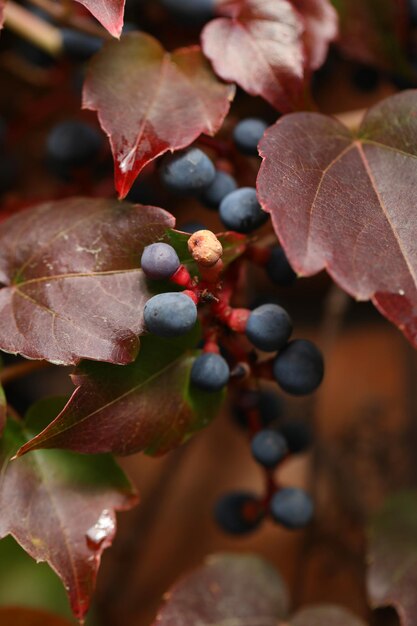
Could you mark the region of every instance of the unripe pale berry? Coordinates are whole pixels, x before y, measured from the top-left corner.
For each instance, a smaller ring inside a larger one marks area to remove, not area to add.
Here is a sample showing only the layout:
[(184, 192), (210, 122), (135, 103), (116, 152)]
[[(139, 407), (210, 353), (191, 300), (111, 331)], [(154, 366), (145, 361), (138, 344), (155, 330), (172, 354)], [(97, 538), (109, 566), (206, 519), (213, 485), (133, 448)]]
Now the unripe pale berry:
[(215, 234), (208, 230), (199, 230), (190, 237), (188, 241), (188, 249), (194, 260), (200, 265), (207, 267), (213, 266), (221, 257), (223, 253), (223, 249), (221, 244)]

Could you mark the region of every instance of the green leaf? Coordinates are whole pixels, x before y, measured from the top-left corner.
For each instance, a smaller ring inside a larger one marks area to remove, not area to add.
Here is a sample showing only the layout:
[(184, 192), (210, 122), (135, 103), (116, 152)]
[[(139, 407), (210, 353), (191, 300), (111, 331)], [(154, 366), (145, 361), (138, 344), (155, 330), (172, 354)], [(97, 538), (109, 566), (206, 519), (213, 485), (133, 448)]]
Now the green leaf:
[(64, 451), (40, 451), (22, 459), (10, 460), (16, 450), (33, 436), (37, 427), (46, 423), (62, 406), (62, 399), (48, 399), (38, 403), (30, 410), (26, 423), (9, 420), (0, 443), (0, 457), (2, 480), (0, 488), (0, 537), (13, 536), (26, 552), (38, 562), (46, 561), (61, 579), (68, 593), (74, 615), (81, 620), (88, 610), (102, 553), (112, 543), (116, 530), (115, 511), (131, 508), (137, 501), (136, 494), (126, 477), (110, 455), (87, 457)]
[(417, 622), (417, 492), (403, 492), (388, 499), (384, 507), (373, 519), (369, 529), (369, 539), (368, 556), (369, 566), (367, 580), (368, 593), (371, 604), (374, 608), (392, 606), (397, 610), (401, 619), (401, 623), (407, 626), (415, 626)]

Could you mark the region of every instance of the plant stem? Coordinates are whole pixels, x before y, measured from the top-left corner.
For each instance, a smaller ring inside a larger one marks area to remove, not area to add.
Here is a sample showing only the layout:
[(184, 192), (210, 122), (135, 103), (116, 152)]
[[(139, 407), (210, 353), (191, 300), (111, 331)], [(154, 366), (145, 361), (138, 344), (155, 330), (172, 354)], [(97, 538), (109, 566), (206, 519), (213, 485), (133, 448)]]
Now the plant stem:
[(51, 366), (50, 362), (44, 361), (27, 361), (9, 366), (4, 369), (0, 372), (0, 384), (7, 385), (8, 383), (25, 376), (33, 372), (44, 369)]
[(5, 26), (20, 36), (34, 44), (53, 56), (58, 56), (62, 51), (62, 38), (60, 30), (11, 0), (6, 3), (4, 10), (4, 20)]

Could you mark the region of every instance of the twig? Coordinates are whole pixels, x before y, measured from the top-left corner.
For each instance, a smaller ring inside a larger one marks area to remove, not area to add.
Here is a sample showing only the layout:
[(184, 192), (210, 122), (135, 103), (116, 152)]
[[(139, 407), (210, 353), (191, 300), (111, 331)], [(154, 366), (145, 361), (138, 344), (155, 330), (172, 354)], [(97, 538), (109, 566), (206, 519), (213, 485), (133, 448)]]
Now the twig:
[(29, 0), (31, 4), (41, 9), (57, 21), (87, 34), (105, 39), (112, 39), (111, 35), (105, 29), (88, 18), (77, 14), (72, 9), (72, 5), (68, 6), (64, 4), (58, 3), (51, 0)]
[(0, 384), (6, 385), (10, 382), (22, 377), (28, 375), (33, 372), (44, 369), (51, 366), (50, 362), (44, 361), (32, 361), (28, 360), (18, 364), (9, 366), (4, 369), (0, 372)]
[(44, 50), (53, 56), (58, 56), (62, 51), (62, 36), (60, 30), (11, 0), (6, 3), (4, 10), (4, 21), (5, 27), (11, 30), (25, 39)]

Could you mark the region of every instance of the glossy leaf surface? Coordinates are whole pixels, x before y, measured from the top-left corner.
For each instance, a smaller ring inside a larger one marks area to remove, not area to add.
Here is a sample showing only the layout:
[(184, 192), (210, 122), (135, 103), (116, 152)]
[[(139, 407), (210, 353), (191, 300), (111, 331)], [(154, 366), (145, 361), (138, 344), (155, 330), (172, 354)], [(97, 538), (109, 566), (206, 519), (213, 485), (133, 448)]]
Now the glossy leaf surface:
[(369, 111), (358, 132), (354, 134), (333, 118), (311, 113), (297, 113), (287, 116), (269, 129), (260, 144), (263, 161), (257, 183), (260, 200), (265, 210), (271, 213), (274, 228), (293, 267), (300, 275), (312, 275), (325, 268), (342, 288), (359, 300), (371, 299), (380, 311), (398, 326), (413, 343), (417, 346), (417, 253), (415, 244), (417, 233), (417, 214), (415, 208), (415, 186), (417, 178), (417, 92), (408, 91), (387, 99)]
[(61, 400), (46, 400), (40, 402), (32, 408), (25, 423), (8, 422), (1, 441), (0, 453), (2, 469), (2, 480), (0, 492), (0, 537), (12, 535), (28, 554), (38, 561), (46, 561), (60, 577), (67, 591), (75, 617), (82, 619), (88, 609), (102, 553), (112, 543), (116, 528), (115, 511), (130, 508), (138, 501), (134, 491), (123, 473), (110, 456), (81, 456), (67, 451), (38, 451), (26, 457), (10, 461), (17, 449), (48, 423), (62, 405)]
[(417, 597), (416, 593), (417, 577), (417, 494), (413, 492), (406, 492), (390, 498), (381, 512), (375, 516), (370, 527), (368, 557), (369, 563), (367, 587), (370, 600), (373, 607), (393, 606), (398, 611), (402, 626), (414, 626), (417, 622)]
[(162, 209), (124, 204), (111, 200), (73, 198), (49, 203), (20, 212), (0, 225), (0, 281), (4, 285), (0, 290), (0, 349), (37, 359), (44, 359), (60, 364), (73, 364), (84, 358), (126, 364), (135, 358), (139, 347), (138, 337), (144, 329), (143, 306), (150, 296), (147, 284), (139, 265), (143, 247), (163, 237), (166, 229), (174, 225), (175, 219)]
[(219, 554), (208, 558), (204, 565), (190, 574), (172, 588), (166, 596), (164, 605), (159, 612), (155, 624), (162, 626), (188, 626), (195, 623), (204, 626), (229, 623), (235, 626), (247, 626), (252, 623), (258, 626), (277, 626), (278, 620), (286, 615), (288, 601), (286, 588), (283, 581), (274, 568), (269, 563), (254, 555)]
[(130, 454), (141, 450), (151, 454), (161, 454), (179, 445), (194, 432), (207, 424), (217, 413), (223, 394), (199, 392), (190, 387), (189, 376), (193, 358), (190, 350), (196, 346), (200, 335), (196, 331), (177, 339), (164, 340), (150, 335), (143, 338), (141, 350), (135, 362), (125, 367), (113, 366), (104, 363), (82, 362), (74, 373), (73, 380), (77, 388), (65, 408), (49, 426), (20, 450), (19, 455), (36, 448), (65, 448), (85, 453), (112, 452), (119, 454)]
[(146, 33), (129, 33), (119, 42), (109, 42), (92, 60), (84, 86), (83, 106), (98, 112), (99, 121), (110, 140), (115, 166), (115, 185), (120, 197), (125, 197), (137, 176), (144, 166), (163, 153), (180, 149), (189, 145), (202, 133), (214, 136), (227, 114), (234, 95), (234, 88), (219, 81), (198, 47), (183, 48), (170, 53), (166, 52), (157, 40)]

